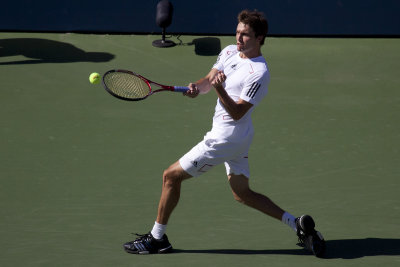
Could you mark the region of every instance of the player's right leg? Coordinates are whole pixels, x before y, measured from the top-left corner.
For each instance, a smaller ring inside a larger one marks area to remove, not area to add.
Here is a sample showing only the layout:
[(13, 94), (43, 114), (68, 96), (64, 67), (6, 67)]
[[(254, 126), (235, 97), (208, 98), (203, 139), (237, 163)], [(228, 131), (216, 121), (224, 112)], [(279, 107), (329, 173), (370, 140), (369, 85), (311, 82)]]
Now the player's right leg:
[(168, 223), (168, 220), (173, 210), (178, 203), (180, 197), (181, 183), (185, 180), (193, 177), (185, 171), (180, 164), (178, 160), (163, 172), (163, 178), (162, 191), (159, 203), (157, 218), (157, 223), (165, 225)]
[(165, 253), (172, 251), (172, 247), (165, 232), (169, 217), (176, 206), (180, 197), (181, 183), (192, 176), (182, 169), (178, 161), (176, 162), (163, 172), (163, 178), (162, 191), (159, 203), (157, 218), (152, 231), (143, 235), (138, 235), (138, 238), (133, 241), (128, 242), (123, 245), (126, 252), (134, 254), (142, 254)]

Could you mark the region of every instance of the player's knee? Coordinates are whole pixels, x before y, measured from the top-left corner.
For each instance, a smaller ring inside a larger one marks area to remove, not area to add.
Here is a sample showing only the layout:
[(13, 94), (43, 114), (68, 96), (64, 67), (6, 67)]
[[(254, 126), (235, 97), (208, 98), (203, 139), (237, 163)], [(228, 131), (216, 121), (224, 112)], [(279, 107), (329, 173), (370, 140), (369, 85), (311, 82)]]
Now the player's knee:
[(250, 198), (251, 191), (249, 190), (236, 190), (238, 191), (233, 191), (233, 193), (234, 199), (240, 203), (245, 204), (247, 203), (249, 198)]
[(169, 169), (164, 170), (163, 175), (163, 184), (166, 186), (174, 186), (180, 184), (180, 179), (176, 172), (171, 168), (167, 168)]
[(174, 180), (172, 172), (168, 169), (164, 170), (163, 174), (162, 178), (163, 176), (163, 184), (169, 184), (173, 183), (173, 179)]
[(245, 203), (243, 199), (238, 195), (235, 193), (233, 193), (234, 199), (238, 202), (244, 204)]

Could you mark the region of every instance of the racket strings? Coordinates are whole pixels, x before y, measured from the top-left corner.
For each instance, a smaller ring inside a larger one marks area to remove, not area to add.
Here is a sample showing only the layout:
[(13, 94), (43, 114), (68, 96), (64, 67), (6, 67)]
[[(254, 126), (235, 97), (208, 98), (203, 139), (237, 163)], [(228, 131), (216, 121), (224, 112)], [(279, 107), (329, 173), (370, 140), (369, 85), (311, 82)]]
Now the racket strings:
[(104, 77), (104, 81), (109, 90), (115, 94), (121, 97), (129, 99), (137, 99), (146, 97), (150, 93), (150, 89), (148, 84), (140, 78), (136, 76), (127, 73), (117, 72), (112, 72)]

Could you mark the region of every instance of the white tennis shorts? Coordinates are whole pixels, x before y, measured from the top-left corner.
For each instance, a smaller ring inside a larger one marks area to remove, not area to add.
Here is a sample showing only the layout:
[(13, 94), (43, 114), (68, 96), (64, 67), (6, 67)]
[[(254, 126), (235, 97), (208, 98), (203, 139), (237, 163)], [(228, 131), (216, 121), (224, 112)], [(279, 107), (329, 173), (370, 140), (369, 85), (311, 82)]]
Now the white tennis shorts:
[(227, 175), (232, 174), (240, 175), (242, 174), (249, 178), (250, 176), (248, 157), (248, 151), (254, 134), (250, 134), (245, 137), (235, 141), (224, 139), (218, 139), (210, 132), (208, 132), (202, 141), (195, 146), (179, 160), (181, 167), (189, 174), (194, 177), (198, 176), (206, 172), (216, 165), (223, 163), (225, 164)]

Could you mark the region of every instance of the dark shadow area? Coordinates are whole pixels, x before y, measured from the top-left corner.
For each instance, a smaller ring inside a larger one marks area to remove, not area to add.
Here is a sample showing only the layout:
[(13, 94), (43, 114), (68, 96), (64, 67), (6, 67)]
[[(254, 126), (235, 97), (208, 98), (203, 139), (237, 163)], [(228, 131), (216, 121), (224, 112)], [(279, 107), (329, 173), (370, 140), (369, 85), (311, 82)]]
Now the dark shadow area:
[[(400, 256), (400, 239), (365, 238), (367, 239), (357, 239), (335, 240), (326, 240), (327, 251), (323, 258), (328, 259), (354, 259), (369, 256)], [(223, 254), (254, 255), (263, 254), (286, 255), (311, 255), (311, 253), (304, 249), (270, 250), (257, 250), (235, 249), (221, 249), (199, 250), (188, 250), (174, 249), (174, 253), (215, 254)]]
[(211, 37), (204, 37), (202, 38), (197, 38), (195, 39), (190, 43), (184, 45), (194, 45), (195, 47), (195, 53), (196, 55), (205, 56), (218, 56), (221, 50), (221, 43), (219, 38)]
[(364, 239), (357, 239), (335, 240), (331, 240), (327, 241), (327, 252), (324, 258), (331, 259), (351, 259), (360, 258), (368, 256), (400, 256), (400, 239), (394, 239), (372, 238), (366, 238)]
[[(113, 54), (101, 52), (87, 52), (68, 43), (44, 39), (30, 38), (13, 38), (11, 39), (0, 39), (0, 65), (27, 64), (52, 63), (86, 62), (106, 62), (111, 60), (115, 57)], [(1, 62), (1, 57), (19, 56), (21, 55), (31, 59), (15, 61)]]
[(199, 250), (187, 250), (175, 249), (174, 248), (173, 253), (183, 253), (204, 254), (218, 254), (239, 255), (265, 255), (270, 254), (277, 255), (281, 254), (282, 255), (309, 255), (310, 253), (303, 249), (298, 249), (276, 250), (257, 250), (235, 249), (221, 249)]

